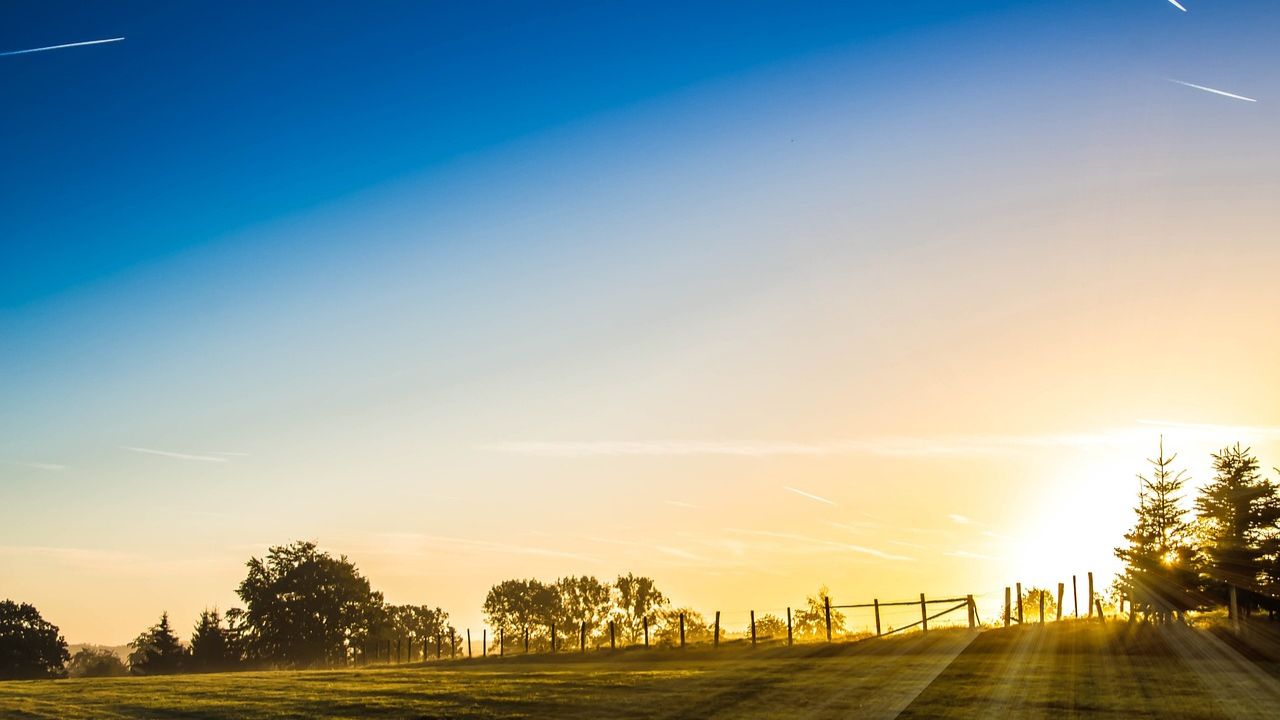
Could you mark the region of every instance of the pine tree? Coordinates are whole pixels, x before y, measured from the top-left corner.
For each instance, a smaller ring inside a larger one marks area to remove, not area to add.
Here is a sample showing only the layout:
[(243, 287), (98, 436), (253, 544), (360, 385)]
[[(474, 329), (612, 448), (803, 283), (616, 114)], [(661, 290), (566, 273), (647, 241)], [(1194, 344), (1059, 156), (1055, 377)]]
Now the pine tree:
[(173, 674), (182, 668), (186, 653), (179, 640), (173, 632), (166, 611), (158, 623), (139, 635), (129, 646), (133, 649), (129, 656), (130, 669), (133, 674), (142, 675)]
[(1230, 586), (1238, 588), (1240, 608), (1247, 614), (1264, 600), (1262, 589), (1269, 563), (1267, 555), (1274, 547), (1280, 515), (1280, 502), (1277, 485), (1258, 473), (1259, 464), (1249, 448), (1242, 448), (1238, 443), (1212, 455), (1215, 477), (1201, 491), (1196, 503), (1202, 533), (1206, 540), (1206, 588), (1220, 601), (1226, 602)]
[(190, 647), (190, 668), (197, 672), (213, 672), (231, 669), (236, 662), (227, 629), (223, 627), (221, 618), (217, 609), (203, 611), (194, 630)]
[(1176, 454), (1165, 458), (1161, 437), (1158, 456), (1147, 461), (1152, 465), (1151, 478), (1139, 474), (1139, 497), (1134, 528), (1124, 536), (1128, 547), (1118, 548), (1114, 552), (1126, 565), (1120, 584), (1147, 618), (1165, 619), (1172, 613), (1184, 612), (1197, 604), (1195, 596), (1194, 548), (1190, 540), (1190, 529), (1181, 506), (1183, 489), (1187, 479), (1184, 470), (1173, 471)]

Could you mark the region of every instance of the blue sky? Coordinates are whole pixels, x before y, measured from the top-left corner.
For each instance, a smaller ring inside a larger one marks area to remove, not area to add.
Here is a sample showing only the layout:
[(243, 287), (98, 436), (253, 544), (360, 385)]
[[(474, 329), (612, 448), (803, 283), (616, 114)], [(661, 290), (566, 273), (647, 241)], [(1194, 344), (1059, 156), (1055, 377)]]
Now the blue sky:
[[(512, 574), (649, 571), (690, 604), (768, 584), (780, 597), (853, 580), (914, 593), (923, 579), (1002, 581), (1008, 567), (1043, 568), (1043, 558), (1012, 557), (991, 538), (1050, 532), (1075, 498), (1120, 493), (1085, 555), (1106, 557), (1127, 520), (1129, 481), (1159, 429), (1136, 419), (1204, 424), (1184, 440), (1198, 451), (1251, 433), (1274, 448), (1276, 317), (1274, 214), (1280, 15), (1267, 3), (1088, 2), (380, 4), (11, 3), (0, 9), (0, 52), (122, 35), (124, 42), (0, 58), (0, 493), (14, 520), (0, 529), (0, 583), (52, 613), (74, 639), (123, 640), (165, 607), (185, 616), (229, 598), (248, 553), (304, 536), (357, 558), (394, 601), (435, 601), (473, 615), (489, 583)], [(846, 539), (861, 549), (833, 575), (791, 538), (865, 524), (869, 513), (901, 535)], [(91, 582), (124, 599), (102, 613), (71, 590)], [(1255, 97), (1249, 104), (1170, 83), (1173, 78)], [(929, 501), (883, 489), (923, 482)], [(141, 587), (159, 607), (128, 602)], [(919, 531), (948, 538), (925, 548)], [(834, 501), (815, 504), (787, 486)]]

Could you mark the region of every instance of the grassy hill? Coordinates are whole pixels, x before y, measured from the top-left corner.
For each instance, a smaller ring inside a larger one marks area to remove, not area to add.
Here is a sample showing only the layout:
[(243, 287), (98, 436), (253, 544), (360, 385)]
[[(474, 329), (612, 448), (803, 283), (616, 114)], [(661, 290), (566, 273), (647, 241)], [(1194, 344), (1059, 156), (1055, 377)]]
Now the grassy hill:
[(497, 658), (336, 671), (230, 673), (219, 675), (0, 683), (0, 716), (27, 718), (147, 717), (274, 718), (290, 717), (485, 718), (505, 717), (628, 718), (722, 717), (726, 718), (969, 717), (1224, 718), (1273, 716), (1280, 704), (1280, 643), (1265, 625), (1241, 641), (1221, 631), (1065, 622), (976, 633), (957, 629), (845, 644), (763, 649), (738, 648), (637, 651)]

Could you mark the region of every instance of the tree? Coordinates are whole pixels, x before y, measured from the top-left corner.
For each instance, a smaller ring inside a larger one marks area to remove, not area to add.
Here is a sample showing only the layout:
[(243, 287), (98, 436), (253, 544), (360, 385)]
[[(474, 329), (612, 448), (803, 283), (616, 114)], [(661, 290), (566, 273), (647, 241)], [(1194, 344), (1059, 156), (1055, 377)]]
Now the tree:
[(1024, 622), (1031, 623), (1039, 620), (1041, 598), (1043, 594), (1045, 619), (1053, 621), (1057, 608), (1057, 603), (1054, 594), (1046, 589), (1035, 587), (1025, 589), (1021, 602)]
[(1172, 465), (1177, 455), (1164, 457), (1162, 437), (1157, 457), (1148, 460), (1152, 467), (1151, 478), (1139, 474), (1139, 495), (1134, 527), (1124, 536), (1128, 546), (1115, 549), (1115, 555), (1126, 564), (1120, 586), (1130, 594), (1136, 608), (1149, 618), (1167, 619), (1170, 613), (1180, 613), (1198, 605), (1193, 589), (1197, 585), (1194, 564), (1194, 548), (1191, 542), (1190, 527), (1185, 519), (1186, 512), (1181, 506), (1183, 489), (1187, 479), (1184, 470), (1174, 471)]
[(166, 611), (159, 622), (146, 630), (130, 643), (132, 650), (129, 656), (130, 671), (136, 675), (157, 675), (178, 673), (183, 667), (186, 653), (177, 636), (173, 633)]
[[(787, 626), (785, 621), (773, 614), (766, 613), (757, 616), (755, 620), (755, 631), (757, 639), (763, 640), (773, 638), (785, 638), (787, 633)], [(748, 624), (747, 631), (749, 637), (751, 628)]]
[(1260, 593), (1268, 568), (1267, 555), (1274, 544), (1280, 519), (1280, 499), (1277, 495), (1277, 485), (1258, 473), (1258, 461), (1249, 448), (1242, 448), (1238, 443), (1212, 455), (1215, 474), (1211, 482), (1202, 489), (1196, 501), (1197, 513), (1205, 543), (1207, 590), (1220, 601), (1225, 601), (1231, 586), (1239, 588), (1239, 604), (1244, 613), (1261, 604), (1264, 596)]
[[(432, 608), (426, 605), (396, 605), (386, 607), (388, 621), (387, 626), (377, 634), (382, 641), (411, 640), (422, 652), (423, 659), (427, 656), (429, 645), (439, 638), (442, 645), (457, 631), (448, 622), (448, 613), (438, 607)], [(407, 656), (409, 648), (404, 650)]]
[(645, 618), (654, 619), (657, 611), (666, 606), (668, 602), (664, 595), (658, 590), (653, 579), (629, 573), (625, 576), (618, 576), (613, 586), (613, 607), (612, 614), (625, 642), (634, 644), (643, 640)]
[(73, 654), (67, 667), (68, 677), (76, 678), (114, 677), (128, 674), (128, 669), (125, 664), (116, 653), (107, 648), (87, 646)]
[[(827, 630), (826, 619), (826, 604), (829, 600), (829, 589), (824, 585), (818, 590), (817, 594), (808, 596), (805, 607), (797, 610), (793, 618), (794, 633), (797, 637), (818, 638), (825, 639)], [(845, 632), (845, 615), (834, 607), (831, 611), (831, 626), (832, 638)]]
[(189, 669), (195, 672), (216, 672), (230, 670), (238, 665), (240, 658), (228, 628), (223, 627), (222, 619), (216, 609), (202, 611), (194, 630), (190, 646)]
[[(489, 626), (505, 633), (510, 642), (522, 642), (527, 633), (531, 649), (540, 650), (549, 648), (550, 626), (557, 613), (558, 596), (554, 587), (534, 579), (523, 580), (515, 579), (501, 582), (490, 589), (486, 597), (483, 608)], [(564, 628), (557, 628), (557, 634), (563, 638)]]
[(558, 627), (564, 628), (565, 632), (580, 632), (581, 624), (585, 622), (588, 640), (598, 641), (607, 636), (607, 625), (610, 608), (610, 587), (592, 576), (558, 578), (554, 586), (556, 597), (553, 613)]
[(0, 603), (0, 679), (32, 679), (64, 676), (64, 666), (68, 659), (67, 645), (57, 626), (47, 622), (33, 606), (25, 603), (21, 604), (6, 599)]
[(365, 646), (371, 629), (380, 621), (383, 611), (383, 595), (372, 590), (369, 582), (345, 556), (335, 558), (317, 548), (315, 542), (300, 542), (270, 548), (265, 559), (251, 558), (248, 562), (248, 574), (236, 591), (245, 604), (243, 616), (251, 651), (257, 658), (275, 665), (291, 667), (339, 666), (348, 663), (357, 651)]
[[(708, 621), (702, 614), (691, 608), (671, 607), (667, 606), (657, 611), (655, 626), (652, 631), (654, 645), (677, 647), (679, 643), (680, 617), (684, 616), (686, 644), (713, 642), (714, 624)], [(726, 631), (721, 627), (720, 633), (722, 640)]]

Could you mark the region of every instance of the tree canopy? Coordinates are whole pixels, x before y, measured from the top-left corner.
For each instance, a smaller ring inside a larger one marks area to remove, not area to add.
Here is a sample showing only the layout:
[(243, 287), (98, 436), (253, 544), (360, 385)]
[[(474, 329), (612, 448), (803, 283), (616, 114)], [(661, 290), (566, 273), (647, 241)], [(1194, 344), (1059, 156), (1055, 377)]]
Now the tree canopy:
[(186, 652), (170, 625), (168, 614), (166, 612), (161, 615), (160, 621), (143, 632), (130, 644), (132, 651), (129, 656), (130, 671), (136, 675), (157, 675), (177, 673), (184, 668)]
[(335, 666), (345, 664), (366, 642), (372, 629), (382, 620), (382, 594), (372, 590), (369, 582), (345, 556), (335, 558), (319, 549), (314, 542), (296, 542), (290, 545), (271, 547), (265, 559), (251, 558), (248, 563), (248, 574), (236, 591), (245, 605), (243, 616), (246, 640), (252, 653), (262, 661), (279, 666), (294, 667)]
[(58, 628), (42, 618), (34, 606), (6, 599), (0, 602), (0, 679), (32, 679), (64, 676), (64, 664), (69, 660), (67, 645)]

